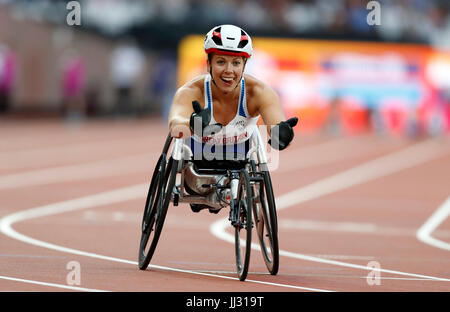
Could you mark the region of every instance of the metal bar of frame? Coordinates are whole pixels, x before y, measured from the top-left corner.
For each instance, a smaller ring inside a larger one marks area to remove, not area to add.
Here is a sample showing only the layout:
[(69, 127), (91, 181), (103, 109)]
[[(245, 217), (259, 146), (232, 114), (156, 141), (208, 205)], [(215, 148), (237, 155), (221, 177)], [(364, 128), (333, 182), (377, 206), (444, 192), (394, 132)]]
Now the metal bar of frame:
[(256, 153), (257, 159), (257, 163), (258, 163), (261, 170), (268, 170), (267, 161), (267, 157), (265, 149), (265, 146), (258, 128), (256, 128), (251, 137), (252, 142), (252, 146), (247, 155), (247, 158), (250, 159), (253, 153)]
[[(259, 166), (260, 170), (267, 170), (267, 156), (265, 150), (265, 146), (258, 128), (256, 126), (251, 137), (251, 147), (247, 154), (247, 159), (249, 159), (256, 154), (256, 159)], [(193, 154), (189, 146), (184, 143), (184, 139), (180, 138), (175, 138), (174, 147), (173, 147), (171, 155), (174, 160), (178, 160), (181, 166), (183, 161), (191, 158)], [(181, 178), (180, 202), (203, 203), (207, 203), (204, 198), (197, 196), (188, 195), (184, 194), (184, 180), (182, 167), (180, 171), (182, 175)], [(169, 134), (164, 147), (164, 152), (167, 152), (171, 142), (172, 138)]]

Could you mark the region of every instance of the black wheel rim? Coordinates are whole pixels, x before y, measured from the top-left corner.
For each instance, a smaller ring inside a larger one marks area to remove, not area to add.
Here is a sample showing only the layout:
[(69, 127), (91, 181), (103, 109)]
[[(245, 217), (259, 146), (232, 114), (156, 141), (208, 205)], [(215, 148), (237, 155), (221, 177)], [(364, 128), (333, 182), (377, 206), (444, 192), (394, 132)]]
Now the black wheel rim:
[[(159, 162), (157, 173), (153, 175), (151, 186), (150, 186), (143, 218), (142, 228), (142, 232), (139, 251), (139, 268), (143, 270), (147, 268), (150, 261), (153, 255), (161, 233), (168, 206), (171, 199), (172, 189), (175, 181), (176, 167), (172, 158), (170, 158), (166, 165), (165, 156), (162, 155), (161, 162)], [(157, 186), (155, 191), (155, 185)]]
[(259, 183), (254, 185), (254, 196), (255, 200), (253, 204), (253, 211), (256, 230), (262, 255), (266, 266), (270, 274), (274, 275), (277, 274), (279, 265), (279, 255), (277, 229), (276, 211), (269, 171), (258, 172), (253, 161), (251, 164), (252, 176), (263, 177), (264, 183)]
[(236, 261), (238, 276), (241, 281), (245, 280), (247, 276), (250, 258), (251, 244), (252, 220), (252, 191), (250, 185), (249, 177), (247, 171), (241, 171), (237, 201), (236, 200), (237, 207), (234, 208), (239, 210), (239, 216), (238, 221), (235, 227), (235, 237)]

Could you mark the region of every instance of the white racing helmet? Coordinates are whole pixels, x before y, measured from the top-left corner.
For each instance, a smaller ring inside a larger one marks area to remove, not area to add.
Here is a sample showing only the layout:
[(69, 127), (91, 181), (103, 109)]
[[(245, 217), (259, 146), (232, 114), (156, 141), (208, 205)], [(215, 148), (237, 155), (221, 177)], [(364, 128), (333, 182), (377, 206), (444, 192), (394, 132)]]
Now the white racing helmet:
[(249, 35), (245, 31), (238, 27), (233, 25), (220, 25), (213, 28), (208, 32), (204, 40), (204, 49), (207, 54), (214, 52), (227, 55), (239, 56), (243, 56), (247, 59), (251, 57), (253, 52), (252, 41)]

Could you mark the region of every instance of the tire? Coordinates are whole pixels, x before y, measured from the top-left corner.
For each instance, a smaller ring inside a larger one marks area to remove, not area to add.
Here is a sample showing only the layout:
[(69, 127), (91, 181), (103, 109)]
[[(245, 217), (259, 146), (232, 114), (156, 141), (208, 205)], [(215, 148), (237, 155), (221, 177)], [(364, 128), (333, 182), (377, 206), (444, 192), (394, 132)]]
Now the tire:
[(238, 221), (235, 225), (235, 241), (236, 261), (238, 277), (240, 281), (244, 281), (247, 277), (250, 259), (252, 232), (252, 214), (253, 198), (249, 175), (246, 170), (241, 170), (240, 175), (240, 179), (238, 189), (237, 199), (234, 205), (234, 209), (238, 209)]
[(139, 250), (139, 269), (146, 270), (155, 251), (164, 223), (170, 201), (171, 201), (172, 193), (176, 178), (178, 163), (171, 158), (166, 163), (166, 157), (163, 152), (158, 161), (155, 170), (153, 174), (148, 193), (145, 206), (142, 223), (142, 231)]
[[(260, 247), (266, 267), (271, 275), (275, 275), (278, 273), (279, 265), (279, 256), (278, 233), (277, 218), (275, 202), (270, 175), (269, 171), (263, 171), (259, 173), (263, 178), (263, 182), (256, 188), (255, 197), (259, 197), (259, 201), (255, 200), (253, 203), (253, 209), (256, 232), (259, 239)], [(252, 165), (254, 173), (257, 169)]]

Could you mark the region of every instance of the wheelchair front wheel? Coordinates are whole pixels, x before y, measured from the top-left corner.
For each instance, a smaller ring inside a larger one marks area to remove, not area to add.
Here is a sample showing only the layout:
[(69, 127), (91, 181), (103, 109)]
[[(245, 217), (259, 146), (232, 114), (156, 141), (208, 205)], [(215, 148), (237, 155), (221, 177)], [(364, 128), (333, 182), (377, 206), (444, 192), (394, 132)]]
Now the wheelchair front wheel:
[(245, 169), (240, 171), (240, 177), (238, 189), (237, 200), (235, 201), (233, 209), (237, 209), (238, 213), (238, 220), (235, 226), (235, 246), (237, 270), (239, 280), (243, 281), (246, 279), (248, 271), (250, 259), (252, 227), (252, 208), (253, 202), (252, 195), (252, 191), (250, 183), (250, 178), (248, 173)]
[(171, 157), (167, 163), (165, 154), (163, 153), (158, 160), (150, 185), (146, 201), (142, 223), (142, 231), (139, 250), (139, 269), (144, 270), (148, 267), (157, 245), (163, 226), (167, 212), (176, 178), (178, 162)]
[[(275, 202), (270, 175), (268, 171), (262, 171), (261, 174), (263, 178), (263, 182), (255, 190), (255, 199), (253, 203), (253, 209), (256, 231), (259, 240), (260, 246), (264, 261), (268, 270), (271, 275), (275, 275), (278, 273), (279, 265), (279, 252), (278, 239), (277, 218)], [(253, 171), (257, 172), (253, 163)]]

